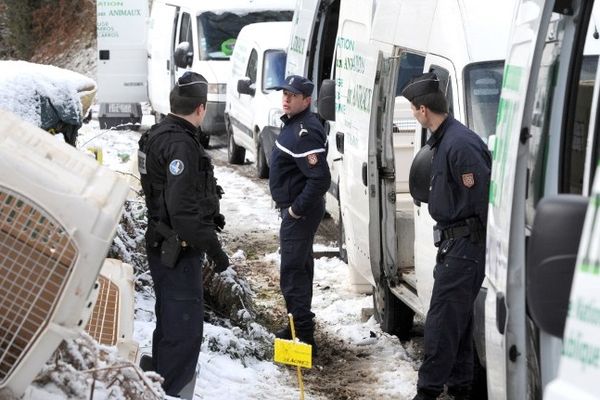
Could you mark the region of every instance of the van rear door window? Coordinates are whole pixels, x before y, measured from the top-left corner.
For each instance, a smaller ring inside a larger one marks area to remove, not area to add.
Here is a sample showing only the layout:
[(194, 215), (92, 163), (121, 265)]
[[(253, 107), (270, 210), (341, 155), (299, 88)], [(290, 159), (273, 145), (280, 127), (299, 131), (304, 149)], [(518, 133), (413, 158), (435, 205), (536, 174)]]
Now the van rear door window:
[(202, 60), (229, 60), (237, 37), (241, 29), (248, 24), (260, 22), (283, 21), (292, 21), (293, 11), (285, 11), (264, 11), (239, 14), (231, 12), (216, 13), (212, 12), (204, 12), (197, 16), (198, 28), (200, 56)]
[(489, 62), (472, 64), (465, 67), (464, 71), (466, 114), (467, 124), (469, 128), (485, 139), (494, 133), (495, 129), (501, 90), (504, 64), (501, 60), (494, 62)]

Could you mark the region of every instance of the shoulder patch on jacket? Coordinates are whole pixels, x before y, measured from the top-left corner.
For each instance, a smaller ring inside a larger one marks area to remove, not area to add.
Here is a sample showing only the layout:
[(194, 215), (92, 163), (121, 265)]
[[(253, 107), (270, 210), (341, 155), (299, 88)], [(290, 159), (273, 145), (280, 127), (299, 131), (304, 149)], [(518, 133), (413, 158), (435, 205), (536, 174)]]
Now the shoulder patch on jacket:
[(317, 165), (318, 163), (318, 157), (316, 153), (312, 153), (307, 155), (307, 160), (310, 167), (313, 167)]
[(462, 174), (462, 182), (464, 186), (468, 188), (472, 188), (475, 184), (474, 174), (472, 173), (465, 173), (467, 174)]

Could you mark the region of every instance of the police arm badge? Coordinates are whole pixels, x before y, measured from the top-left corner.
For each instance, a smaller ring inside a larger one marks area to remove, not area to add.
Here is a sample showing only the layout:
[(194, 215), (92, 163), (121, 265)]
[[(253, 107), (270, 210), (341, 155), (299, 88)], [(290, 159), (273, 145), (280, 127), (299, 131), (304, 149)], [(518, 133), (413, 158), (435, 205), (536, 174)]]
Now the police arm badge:
[(318, 163), (318, 157), (316, 153), (312, 153), (307, 155), (307, 161), (309, 165), (311, 168), (317, 165)]
[(471, 188), (475, 185), (475, 181), (474, 174), (472, 173), (464, 173), (466, 174), (462, 174), (462, 182), (464, 186), (470, 189)]

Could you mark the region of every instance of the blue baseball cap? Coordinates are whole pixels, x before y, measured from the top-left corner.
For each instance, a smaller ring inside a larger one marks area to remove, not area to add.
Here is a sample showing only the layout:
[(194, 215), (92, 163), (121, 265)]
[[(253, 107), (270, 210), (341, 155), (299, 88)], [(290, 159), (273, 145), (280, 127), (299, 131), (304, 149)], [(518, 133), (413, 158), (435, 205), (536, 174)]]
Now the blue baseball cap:
[(305, 96), (311, 96), (314, 88), (314, 84), (308, 79), (298, 75), (291, 75), (285, 78), (285, 84), (278, 86), (270, 88), (276, 90), (285, 90), (292, 93), (298, 94), (302, 94)]

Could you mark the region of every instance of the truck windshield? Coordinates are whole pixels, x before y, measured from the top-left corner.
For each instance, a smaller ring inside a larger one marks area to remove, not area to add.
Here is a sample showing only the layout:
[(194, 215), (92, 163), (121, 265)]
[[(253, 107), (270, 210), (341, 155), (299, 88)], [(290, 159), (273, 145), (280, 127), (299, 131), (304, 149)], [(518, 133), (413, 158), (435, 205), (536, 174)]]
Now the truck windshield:
[(284, 50), (270, 50), (265, 52), (263, 67), (263, 85), (262, 90), (266, 91), (273, 87), (284, 84), (285, 76), (285, 70), (287, 54)]
[(465, 88), (466, 92), (465, 97), (467, 123), (470, 129), (477, 133), (485, 140), (489, 136), (495, 133), (496, 120), (501, 91), (504, 61), (489, 62), (472, 64), (466, 67), (464, 73)]
[(243, 13), (224, 12), (220, 13), (206, 12), (198, 15), (198, 37), (200, 60), (228, 60), (232, 53), (236, 38), (243, 27), (251, 23), (277, 21), (291, 21), (293, 15), (293, 11), (259, 11), (255, 12)]

